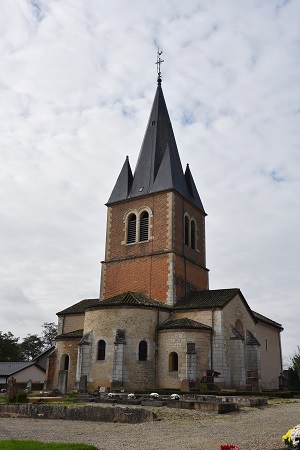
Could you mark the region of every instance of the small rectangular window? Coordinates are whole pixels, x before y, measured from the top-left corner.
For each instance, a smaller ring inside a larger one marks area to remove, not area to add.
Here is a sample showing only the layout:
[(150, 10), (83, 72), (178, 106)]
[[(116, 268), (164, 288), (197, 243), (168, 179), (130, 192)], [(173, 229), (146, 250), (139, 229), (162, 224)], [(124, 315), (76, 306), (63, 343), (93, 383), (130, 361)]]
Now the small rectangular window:
[(145, 341), (141, 341), (139, 344), (139, 361), (147, 361), (147, 342)]
[(105, 360), (106, 344), (104, 340), (100, 340), (98, 343), (98, 358), (96, 359), (101, 360)]

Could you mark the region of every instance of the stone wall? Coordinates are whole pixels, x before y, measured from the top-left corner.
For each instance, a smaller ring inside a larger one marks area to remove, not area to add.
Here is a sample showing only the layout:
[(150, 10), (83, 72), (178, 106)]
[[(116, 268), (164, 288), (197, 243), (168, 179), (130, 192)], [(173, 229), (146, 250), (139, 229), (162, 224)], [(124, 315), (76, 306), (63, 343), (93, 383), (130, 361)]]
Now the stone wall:
[(280, 341), (281, 337), (279, 329), (276, 328), (262, 322), (258, 322), (257, 327), (257, 338), (261, 345), (260, 347), (261, 359), (261, 385), (263, 389), (278, 389), (279, 385), (279, 377), (282, 371), (281, 358), (281, 343)]
[(53, 380), (52, 384), (53, 388), (59, 388), (59, 374), (62, 369), (63, 371), (63, 359), (67, 354), (69, 358), (67, 381), (67, 391), (77, 388), (76, 379), (76, 375), (77, 359), (79, 338), (68, 338), (70, 339), (58, 340), (56, 341), (55, 362), (55, 369), (53, 369), (53, 362), (51, 362), (52, 366), (52, 373), (54, 372)]
[[(217, 381), (220, 386), (226, 388), (232, 387), (245, 390), (246, 388), (246, 330), (249, 330), (255, 337), (256, 333), (256, 324), (247, 306), (238, 293), (222, 310), (215, 311), (214, 315), (213, 360), (213, 368), (221, 373)], [(242, 340), (236, 339), (232, 334), (232, 327), (238, 327)]]
[(72, 331), (79, 330), (83, 329), (84, 319), (84, 314), (70, 314), (59, 318), (60, 327), (59, 327), (61, 331), (59, 334), (64, 334)]
[(156, 415), (150, 411), (142, 408), (124, 408), (113, 406), (115, 407), (89, 406), (77, 406), (47, 405), (43, 404), (37, 405), (28, 404), (12, 405), (8, 405), (0, 404), (0, 417), (12, 417), (16, 416), (21, 417), (26, 417), (38, 419), (52, 419), (75, 420), (103, 422), (138, 423), (151, 422), (155, 420)]
[[(263, 322), (255, 322), (249, 310), (243, 300), (238, 295), (222, 309), (217, 309), (177, 311), (172, 317), (175, 319), (183, 317), (187, 317), (207, 325), (214, 327), (213, 340), (213, 369), (221, 373), (220, 377), (216, 381), (221, 388), (230, 388), (246, 389), (247, 377), (247, 370), (258, 370), (259, 384), (262, 389), (278, 389), (278, 378), (281, 372), (280, 333), (278, 329)], [(246, 344), (246, 338), (247, 330), (251, 332), (260, 345), (252, 347)], [(240, 331), (242, 339), (233, 339), (231, 332), (231, 327), (241, 327)]]
[[(210, 342), (210, 332), (206, 331), (192, 330), (160, 330), (159, 334), (158, 371), (158, 383), (160, 388), (169, 388), (180, 389), (183, 380), (188, 380), (189, 376), (188, 371), (188, 366), (189, 356), (187, 350), (187, 343), (194, 343), (196, 354), (195, 358), (196, 370), (196, 378), (198, 381), (210, 366), (209, 354)], [(170, 371), (169, 356), (172, 352), (176, 352), (178, 355), (178, 371)]]
[[(128, 390), (146, 389), (155, 387), (156, 368), (156, 356), (155, 352), (156, 344), (156, 334), (155, 332), (158, 319), (160, 323), (164, 321), (169, 317), (169, 313), (160, 310), (158, 318), (158, 310), (155, 308), (140, 308), (121, 307), (117, 308), (105, 308), (90, 310), (86, 311), (85, 326), (85, 333), (92, 329), (91, 338), (91, 370), (88, 377), (88, 387), (91, 391), (99, 386), (110, 386), (117, 373), (114, 369), (114, 361), (121, 345), (123, 350), (123, 366), (118, 368), (122, 371), (122, 378), (119, 379), (120, 385)], [(139, 341), (147, 341), (147, 361), (141, 361), (138, 360)], [(97, 359), (98, 340), (104, 340), (106, 344), (105, 359), (101, 361)], [(118, 330), (124, 330), (124, 343), (118, 344), (116, 338)]]

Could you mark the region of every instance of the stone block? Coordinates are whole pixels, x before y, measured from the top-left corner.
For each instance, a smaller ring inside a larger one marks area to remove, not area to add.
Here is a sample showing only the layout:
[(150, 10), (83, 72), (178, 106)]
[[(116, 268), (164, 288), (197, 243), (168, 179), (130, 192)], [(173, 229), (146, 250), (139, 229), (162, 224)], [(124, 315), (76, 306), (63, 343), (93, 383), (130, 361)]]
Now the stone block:
[(158, 407), (164, 406), (168, 403), (166, 401), (156, 400), (145, 400), (141, 402), (142, 407), (143, 406), (147, 406)]
[(239, 408), (237, 404), (235, 403), (222, 402), (212, 401), (200, 401), (194, 403), (195, 409), (200, 411), (207, 412), (213, 412), (219, 414), (221, 414), (233, 412), (238, 410)]
[(178, 400), (180, 401), (174, 400), (167, 401), (167, 407), (171, 408), (186, 409), (195, 409), (194, 406), (195, 403), (196, 402), (187, 400), (188, 401), (184, 401)]

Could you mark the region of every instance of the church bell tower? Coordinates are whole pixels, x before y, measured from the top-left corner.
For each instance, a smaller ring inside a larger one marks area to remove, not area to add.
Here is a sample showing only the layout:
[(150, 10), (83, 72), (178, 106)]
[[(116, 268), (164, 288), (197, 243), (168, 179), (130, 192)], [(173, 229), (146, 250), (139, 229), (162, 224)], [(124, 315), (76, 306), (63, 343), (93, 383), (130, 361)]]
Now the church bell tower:
[(158, 71), (157, 88), (148, 123), (135, 170), (133, 174), (127, 157), (108, 201), (105, 259), (102, 263), (102, 270), (100, 300), (107, 299), (128, 291), (138, 292), (172, 306), (178, 300), (187, 296), (190, 291), (208, 289), (208, 272), (205, 255), (205, 212), (191, 173), (189, 166), (183, 171), (173, 131), (161, 85), (162, 81), (160, 67), (162, 60), (158, 51), (157, 64)]

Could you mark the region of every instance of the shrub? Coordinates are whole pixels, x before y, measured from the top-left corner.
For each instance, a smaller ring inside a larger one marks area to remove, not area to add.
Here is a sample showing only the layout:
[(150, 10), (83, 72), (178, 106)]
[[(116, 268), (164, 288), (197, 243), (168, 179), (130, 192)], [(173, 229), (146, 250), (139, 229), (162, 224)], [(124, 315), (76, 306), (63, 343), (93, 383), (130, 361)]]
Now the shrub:
[(27, 393), (23, 391), (21, 392), (19, 392), (16, 396), (16, 403), (28, 403), (28, 400)]

